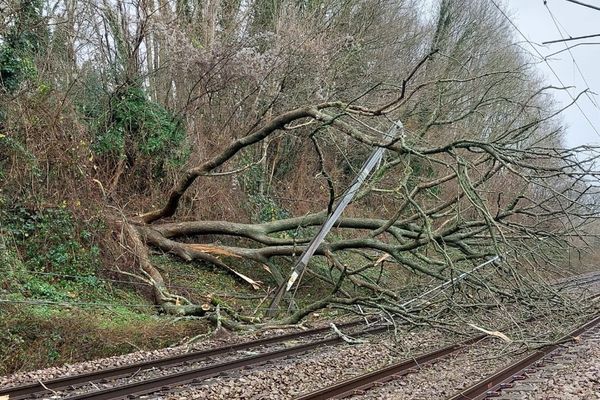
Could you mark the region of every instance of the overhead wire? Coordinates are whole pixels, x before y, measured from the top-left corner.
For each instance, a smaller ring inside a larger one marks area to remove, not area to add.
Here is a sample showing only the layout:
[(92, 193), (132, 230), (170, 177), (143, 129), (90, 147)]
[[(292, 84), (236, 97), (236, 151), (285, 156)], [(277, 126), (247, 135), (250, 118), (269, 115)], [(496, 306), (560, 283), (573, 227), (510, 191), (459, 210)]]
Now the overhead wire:
[[(551, 18), (560, 36), (564, 40), (565, 38), (562, 32), (563, 31), (565, 32), (566, 36), (571, 37), (563, 26), (554, 15), (550, 9), (547, 3), (544, 3), (545, 7)], [(569, 46), (565, 42), (564, 44), (566, 49), (569, 53), (571, 57), (573, 63), (586, 86), (590, 90), (590, 84), (589, 84), (580, 67), (576, 60), (574, 55)], [(585, 95), (596, 108), (600, 110), (598, 104), (594, 98), (586, 91)], [(562, 26), (562, 30), (560, 29)]]
[(554, 76), (557, 80), (565, 89), (567, 93), (573, 102), (585, 119), (595, 133), (600, 137), (600, 133), (591, 120), (584, 111), (568, 89), (568, 88), (545, 57), (541, 53), (536, 47), (525, 35), (512, 20), (496, 2), (495, 0), (489, 0), (499, 11), (503, 16), (510, 24), (533, 49), (537, 54), (545, 63)]
[(561, 53), (570, 49), (581, 46), (598, 45), (600, 45), (600, 42), (588, 42), (584, 43), (580, 43), (570, 46), (567, 47), (567, 48), (557, 51), (546, 56), (546, 58), (549, 58), (553, 56)]
[[(564, 0), (581, 6), (590, 8), (596, 10), (600, 11), (600, 7), (596, 6), (586, 3), (581, 2), (576, 0)], [(543, 2), (546, 3), (546, 1)]]
[[(591, 38), (600, 37), (600, 34), (589, 34), (591, 35), (586, 35), (574, 37), (573, 38), (570, 34), (568, 38), (563, 38), (559, 40), (553, 40), (542, 42), (543, 45), (550, 44), (565, 42), (572, 41), (587, 39)], [(566, 28), (565, 30), (563, 26), (563, 31), (564, 29), (566, 33)], [(585, 44), (587, 43), (582, 43)]]

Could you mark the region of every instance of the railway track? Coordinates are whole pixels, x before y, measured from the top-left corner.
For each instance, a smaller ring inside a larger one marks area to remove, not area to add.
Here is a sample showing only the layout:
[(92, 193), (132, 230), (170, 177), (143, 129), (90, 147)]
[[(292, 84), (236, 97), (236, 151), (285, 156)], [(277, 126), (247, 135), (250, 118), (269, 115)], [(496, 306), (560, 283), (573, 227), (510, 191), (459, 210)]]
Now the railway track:
[[(110, 381), (134, 376), (144, 371), (169, 368), (179, 365), (183, 365), (206, 361), (211, 362), (215, 357), (224, 356), (234, 352), (255, 349), (264, 346), (308, 338), (330, 332), (331, 327), (321, 327), (314, 329), (254, 340), (201, 351), (196, 351), (159, 359), (124, 365), (81, 374), (67, 376), (49, 380), (0, 389), (0, 398), (7, 395), (10, 400), (20, 400), (55, 395), (60, 392), (71, 392), (84, 385), (104, 385)], [(201, 368), (191, 368), (189, 373), (183, 372), (176, 374), (170, 374), (169, 383), (164, 382), (162, 386), (178, 383), (183, 379), (197, 379), (203, 376), (207, 377), (225, 371), (269, 360), (303, 352), (322, 345), (333, 344), (343, 340), (336, 336), (331, 338), (322, 339), (299, 345), (227, 362), (209, 365)], [(114, 388), (102, 391), (105, 395), (95, 394), (76, 395), (64, 398), (75, 399), (83, 399), (96, 398), (113, 399), (111, 392)], [(387, 329), (385, 325), (352, 334), (358, 336), (381, 332)], [(137, 392), (143, 392), (152, 385), (144, 381), (129, 385), (131, 389), (138, 387)], [(358, 326), (365, 321), (354, 321), (338, 325), (338, 328), (346, 329)], [(139, 386), (142, 382), (145, 386)]]
[[(412, 372), (416, 372), (414, 368), (426, 363), (442, 359), (451, 354), (476, 342), (486, 336), (473, 338), (460, 344), (440, 349), (420, 356), (413, 359), (408, 359), (397, 363), (335, 384), (298, 397), (294, 400), (319, 400), (335, 398), (339, 399), (354, 395), (361, 395), (373, 387), (378, 386)], [(532, 365), (561, 346), (555, 345), (546, 347), (514, 363), (463, 392), (452, 397), (448, 400), (460, 400), (475, 399), (480, 400), (497, 398), (499, 390), (506, 387), (512, 387), (516, 380), (523, 379), (525, 370), (532, 371)], [(600, 326), (600, 316), (570, 333), (558, 341), (558, 343), (568, 342), (582, 333), (594, 327)], [(581, 277), (577, 277), (568, 283), (568, 287), (572, 287), (592, 284), (600, 281), (600, 273), (596, 273)], [(591, 302), (597, 301), (600, 294), (596, 294), (586, 298)]]
[[(305, 331), (266, 338), (230, 345), (111, 368), (8, 388), (0, 389), (0, 397), (5, 396), (12, 400), (48, 398), (59, 398), (71, 400), (99, 400), (129, 398), (159, 392), (168, 392), (181, 385), (199, 383), (206, 379), (232, 371), (264, 364), (274, 360), (293, 356), (342, 342), (340, 337), (316, 337), (330, 331), (328, 326)], [(478, 335), (460, 343), (455, 344), (409, 359), (404, 360), (375, 371), (299, 396), (298, 400), (340, 398), (351, 395), (362, 394), (370, 388), (410, 373), (423, 364), (434, 362), (484, 339), (488, 335)], [(450, 400), (475, 399), (486, 399), (490, 390), (497, 390), (511, 385), (523, 375), (523, 371), (556, 349), (555, 345), (538, 351), (455, 396)], [(351, 333), (356, 337), (383, 332), (387, 325)], [(600, 325), (600, 316), (591, 323), (567, 335), (565, 341), (593, 325)], [(302, 338), (307, 343), (281, 348), (284, 343)], [(359, 327), (361, 320), (338, 325), (344, 329)], [(580, 280), (579, 284), (596, 282), (600, 273)], [(270, 345), (280, 346), (275, 350), (263, 348)], [(245, 350), (247, 354), (234, 354)], [(589, 298), (595, 300), (598, 294)]]
[(539, 369), (544, 367), (545, 363), (551, 360), (553, 354), (562, 348), (564, 343), (572, 342), (577, 337), (600, 327), (600, 316), (597, 317), (580, 327), (566, 335), (558, 341), (558, 344), (547, 346), (497, 372), (490, 376), (480, 381), (466, 390), (451, 397), (447, 400), (482, 400), (500, 397), (503, 390), (513, 388), (515, 383), (526, 379), (530, 376), (536, 373)]
[(561, 282), (556, 283), (553, 285), (560, 288), (563, 290), (576, 288), (582, 286), (590, 286), (595, 283), (600, 282), (600, 272), (595, 272), (593, 273), (589, 273), (569, 278), (568, 280)]
[(414, 368), (431, 361), (442, 358), (475, 343), (480, 340), (484, 339), (487, 335), (480, 335), (457, 344), (455, 344), (424, 354), (420, 356), (402, 361), (381, 369), (329, 386), (301, 396), (297, 397), (296, 400), (321, 400), (333, 398), (343, 398), (350, 395), (359, 394), (378, 384), (384, 383), (389, 380), (394, 379), (412, 372)]
[[(453, 345), (410, 359), (405, 360), (394, 364), (335, 384), (295, 398), (295, 400), (311, 400), (340, 399), (350, 396), (363, 394), (370, 389), (413, 372), (415, 368), (427, 363), (442, 359), (449, 355), (476, 343), (488, 335), (482, 335), (470, 339), (462, 343)], [(496, 398), (501, 394), (497, 393), (504, 388), (513, 387), (515, 381), (521, 380), (539, 366), (538, 362), (561, 347), (562, 343), (572, 342), (574, 338), (591, 329), (600, 327), (600, 315), (596, 318), (566, 335), (555, 345), (547, 346), (495, 373), (462, 392), (453, 396), (447, 400), (482, 400)]]

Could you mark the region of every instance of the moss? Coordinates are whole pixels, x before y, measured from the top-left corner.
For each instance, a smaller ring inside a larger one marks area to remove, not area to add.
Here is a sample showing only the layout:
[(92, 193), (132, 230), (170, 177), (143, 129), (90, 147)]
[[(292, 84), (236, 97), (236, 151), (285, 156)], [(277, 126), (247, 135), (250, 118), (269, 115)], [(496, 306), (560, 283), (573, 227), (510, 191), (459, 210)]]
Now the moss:
[[(261, 296), (262, 290), (256, 291), (248, 284), (235, 277), (230, 273), (212, 265), (200, 262), (192, 263), (184, 263), (173, 257), (166, 255), (154, 257), (152, 261), (162, 270), (166, 283), (177, 293), (186, 293), (186, 296), (197, 303), (210, 302), (213, 297), (218, 297), (226, 301), (229, 305), (243, 313), (246, 310), (251, 310), (256, 303), (256, 298)], [(232, 264), (233, 269), (259, 280), (265, 278), (257, 276), (258, 268), (253, 263), (243, 263)]]
[[(144, 297), (136, 292), (137, 286), (116, 284), (102, 277), (102, 265), (95, 249), (97, 245), (93, 234), (79, 227), (93, 228), (75, 218), (66, 208), (33, 210), (17, 206), (10, 209), (0, 209), (0, 272), (4, 278), (0, 286), (0, 298), (6, 302), (0, 303), (0, 375), (22, 370), (28, 370), (121, 354), (141, 349), (152, 349), (164, 347), (180, 341), (182, 337), (195, 335), (205, 330), (205, 322), (185, 321), (169, 324), (170, 318), (157, 315), (155, 307)], [(45, 304), (30, 304), (30, 302), (49, 303)]]
[(146, 313), (121, 307), (100, 308), (80, 308), (64, 309), (53, 306), (25, 305), (0, 306), (0, 361), (0, 374), (7, 374), (22, 370), (29, 370), (122, 354), (142, 349), (147, 350), (165, 347), (178, 342), (184, 337), (195, 335), (207, 329), (204, 321), (185, 321), (171, 324), (163, 317), (152, 316)]
[[(114, 329), (125, 328), (132, 324), (142, 324), (146, 323), (150, 324), (154, 324), (161, 319), (161, 318), (153, 314), (151, 310), (141, 311), (135, 311), (123, 306), (112, 306), (103, 313), (111, 318), (103, 318), (98, 321), (98, 326), (103, 329)], [(150, 310), (153, 307), (149, 307)]]

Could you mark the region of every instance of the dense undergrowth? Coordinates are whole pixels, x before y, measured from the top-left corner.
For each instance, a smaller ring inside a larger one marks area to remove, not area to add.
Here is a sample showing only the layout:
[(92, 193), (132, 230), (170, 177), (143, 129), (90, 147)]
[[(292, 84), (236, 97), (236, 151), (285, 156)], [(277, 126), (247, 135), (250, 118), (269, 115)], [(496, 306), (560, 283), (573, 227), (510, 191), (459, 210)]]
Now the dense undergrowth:
[[(34, 369), (121, 354), (142, 349), (155, 349), (178, 343), (211, 329), (205, 320), (181, 320), (159, 313), (147, 294), (147, 285), (123, 275), (111, 273), (111, 267), (104, 264), (98, 240), (107, 228), (101, 218), (97, 217), (84, 221), (73, 213), (66, 205), (56, 208), (33, 209), (5, 202), (0, 212), (0, 272), (3, 276), (0, 292), (3, 302), (0, 306), (0, 374)], [(161, 269), (169, 287), (200, 303), (219, 304), (222, 309), (259, 322), (265, 310), (267, 293), (262, 290), (258, 291), (226, 272), (206, 263), (184, 263), (169, 255), (155, 254), (152, 259)], [(316, 277), (310, 277), (299, 290), (299, 305), (305, 304), (327, 293), (329, 287)], [(270, 276), (267, 271), (242, 262), (235, 265), (236, 269), (260, 280), (268, 281)], [(327, 270), (323, 264), (317, 271), (326, 275)]]
[[(208, 327), (196, 321), (183, 321), (172, 323), (163, 320), (150, 312), (146, 313), (140, 310), (132, 310), (126, 306), (113, 305), (101, 308), (95, 307), (60, 307), (37, 305), (3, 305), (0, 311), (0, 328), (3, 334), (0, 340), (0, 374), (8, 374), (13, 372), (31, 370), (81, 361), (123, 354), (139, 350), (147, 350), (161, 348), (177, 343), (184, 339), (204, 332)], [(118, 304), (117, 300), (113, 298), (111, 303)]]
[(67, 363), (121, 354), (142, 349), (154, 349), (171, 345), (208, 329), (203, 321), (173, 321), (157, 314), (155, 307), (135, 284), (114, 276), (107, 276), (100, 255), (100, 249), (94, 239), (98, 237), (98, 230), (105, 229), (101, 221), (79, 221), (66, 207), (35, 210), (14, 206), (0, 209), (0, 272), (3, 278), (0, 287), (2, 302), (0, 309), (0, 374), (6, 374), (20, 370), (29, 370)]
[[(0, 212), (0, 272), (4, 278), (0, 288), (1, 298), (7, 302), (0, 304), (0, 329), (3, 333), (0, 343), (0, 373), (4, 374), (121, 354), (142, 349), (154, 349), (182, 342), (187, 338), (212, 329), (208, 321), (201, 319), (179, 319), (159, 313), (148, 295), (148, 284), (116, 272), (103, 256), (100, 241), (108, 227), (100, 216), (83, 220), (65, 205), (39, 209), (29, 208), (16, 204), (7, 205), (6, 200)], [(239, 272), (252, 277), (262, 286), (259, 290), (253, 289), (248, 283), (209, 263), (202, 262), (186, 263), (171, 255), (156, 252), (152, 257), (153, 262), (161, 271), (169, 288), (200, 304), (220, 305), (222, 312), (250, 323), (262, 323), (268, 304), (270, 274), (266, 265), (262, 268), (244, 260), (224, 259)], [(332, 285), (339, 277), (339, 271), (318, 257), (296, 293), (296, 306), (302, 308), (330, 294)], [(396, 267), (365, 270), (360, 279), (385, 287), (395, 287), (399, 296), (409, 299), (419, 295), (418, 287), (430, 282)], [(328, 308), (311, 314), (309, 318), (334, 317), (345, 309)], [(346, 280), (341, 290), (369, 293)], [(341, 259), (344, 264), (357, 263), (361, 259), (350, 254)]]
[[(180, 320), (158, 313), (147, 293), (148, 287), (144, 283), (120, 274), (111, 273), (102, 256), (99, 241), (107, 227), (100, 217), (83, 221), (66, 206), (55, 208), (33, 209), (5, 202), (0, 212), (0, 272), (3, 277), (0, 292), (3, 302), (0, 306), (0, 374), (34, 369), (121, 354), (142, 349), (155, 349), (178, 343), (211, 329), (207, 320), (189, 319)], [(236, 315), (250, 322), (261, 322), (268, 303), (268, 294), (264, 289), (256, 290), (242, 280), (208, 263), (185, 263), (170, 255), (157, 253), (152, 260), (161, 270), (169, 288), (183, 294), (198, 303), (218, 304), (224, 312)], [(303, 307), (330, 293), (330, 283), (339, 275), (321, 260), (316, 260), (314, 268), (297, 291), (297, 306)], [(258, 283), (269, 282), (271, 276), (266, 268), (258, 268), (252, 263), (239, 261), (232, 264), (238, 271), (253, 277)], [(414, 278), (409, 274), (383, 270), (371, 273), (373, 282), (398, 285)], [(310, 317), (336, 316), (339, 310), (325, 309)]]

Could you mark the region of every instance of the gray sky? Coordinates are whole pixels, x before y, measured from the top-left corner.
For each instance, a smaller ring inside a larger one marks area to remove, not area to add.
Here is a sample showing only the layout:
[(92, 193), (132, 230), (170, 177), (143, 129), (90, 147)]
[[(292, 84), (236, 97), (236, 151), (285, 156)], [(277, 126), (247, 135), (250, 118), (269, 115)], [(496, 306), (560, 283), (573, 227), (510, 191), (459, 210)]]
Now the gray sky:
[[(577, 41), (544, 45), (540, 44), (544, 42), (561, 38), (561, 33), (566, 38), (600, 33), (600, 11), (595, 10), (571, 3), (565, 0), (547, 0), (547, 8), (543, 0), (493, 0), (506, 11), (511, 20), (526, 37), (534, 44), (541, 55), (546, 57), (567, 47), (582, 43), (598, 43), (591, 45), (581, 45), (571, 48), (572, 55), (566, 50), (547, 59), (549, 66), (541, 60), (537, 67), (548, 85), (562, 86), (550, 69), (550, 66), (565, 86), (574, 86), (569, 91), (570, 95), (562, 91), (555, 91), (555, 97), (564, 107), (572, 101), (571, 96), (575, 97), (580, 92), (589, 87), (590, 91), (598, 93), (580, 97), (577, 103), (582, 111), (574, 104), (561, 115), (567, 127), (566, 145), (570, 147), (586, 144), (600, 145), (600, 37)], [(522, 43), (522, 47), (540, 59), (534, 49), (525, 42), (518, 32), (515, 32), (515, 41)], [(432, 8), (440, 0), (421, 0), (426, 13), (431, 12)], [(578, 0), (585, 3), (600, 7), (600, 0)], [(554, 15), (561, 32), (557, 28), (548, 10)], [(589, 123), (583, 113), (588, 117)], [(573, 57), (577, 64), (573, 63)], [(593, 100), (598, 106), (594, 105)]]
[[(511, 19), (530, 41), (539, 43), (562, 38), (548, 10), (552, 12), (565, 38), (600, 33), (600, 11), (588, 8), (562, 0), (547, 0), (547, 8), (542, 0), (505, 0)], [(589, 87), (592, 92), (600, 92), (600, 37), (584, 40), (538, 46), (539, 51), (544, 57), (578, 43), (599, 43), (595, 45), (580, 45), (571, 49), (572, 56), (567, 50), (548, 59), (549, 64), (566, 86), (575, 86), (570, 91), (572, 96)], [(592, 94), (588, 97), (584, 96), (579, 99), (578, 104), (590, 121), (589, 123), (582, 113), (575, 105), (564, 112), (563, 119), (567, 125), (567, 145), (572, 146), (584, 144), (600, 144), (600, 96)], [(547, 65), (542, 62), (539, 67), (549, 83), (558, 86), (562, 86)], [(565, 92), (556, 94), (557, 100), (566, 105), (571, 101), (571, 97)], [(600, 7), (600, 0), (582, 0), (580, 1)], [(524, 43), (525, 48), (537, 55), (531, 47)], [(595, 127), (598, 132), (595, 132), (591, 125)], [(577, 67), (581, 70), (581, 75)]]

